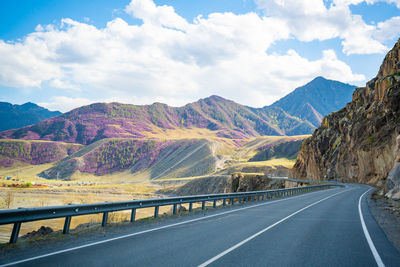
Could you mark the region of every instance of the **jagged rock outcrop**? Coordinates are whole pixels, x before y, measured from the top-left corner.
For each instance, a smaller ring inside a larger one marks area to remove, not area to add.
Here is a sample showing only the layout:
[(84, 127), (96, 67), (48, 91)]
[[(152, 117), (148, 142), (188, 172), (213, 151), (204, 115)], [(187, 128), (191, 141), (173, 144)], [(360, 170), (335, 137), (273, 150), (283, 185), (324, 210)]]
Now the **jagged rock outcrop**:
[(397, 136), (396, 141), (396, 145), (394, 150), (395, 160), (395, 164), (393, 168), (390, 172), (387, 179), (386, 186), (386, 187), (388, 191), (385, 196), (395, 199), (400, 199), (400, 136)]
[[(389, 173), (397, 162), (399, 158), (393, 152), (396, 145), (396, 139), (400, 132), (400, 39), (385, 58), (376, 77), (367, 83), (365, 87), (357, 88), (353, 94), (352, 101), (346, 107), (323, 118), (321, 126), (315, 131), (311, 137), (304, 141), (299, 152), (296, 163), (291, 172), (291, 178), (308, 178), (321, 180), (325, 178), (348, 182), (366, 183), (381, 186), (387, 186), (386, 179)], [(392, 189), (397, 185), (392, 184)], [(395, 183), (392, 179), (390, 183)]]
[(176, 195), (191, 195), (208, 194), (223, 193), (242, 192), (275, 189), (285, 188), (285, 181), (281, 180), (268, 178), (267, 176), (263, 175), (240, 173), (238, 172), (231, 175), (217, 176), (210, 176), (210, 177), (192, 180), (171, 193), (171, 194)]

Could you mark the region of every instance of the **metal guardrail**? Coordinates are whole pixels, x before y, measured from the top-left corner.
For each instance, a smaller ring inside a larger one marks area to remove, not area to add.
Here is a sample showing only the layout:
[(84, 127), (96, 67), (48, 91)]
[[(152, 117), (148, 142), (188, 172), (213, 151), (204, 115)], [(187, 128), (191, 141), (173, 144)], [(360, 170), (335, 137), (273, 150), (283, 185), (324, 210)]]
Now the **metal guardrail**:
[(330, 184), (312, 186), (273, 190), (247, 192), (201, 195), (176, 197), (125, 201), (87, 204), (82, 204), (62, 206), (31, 208), (23, 208), (8, 210), (0, 210), (0, 225), (9, 224), (14, 224), (10, 239), (10, 243), (16, 243), (22, 223), (40, 220), (52, 219), (65, 217), (63, 230), (63, 234), (69, 233), (70, 225), (72, 216), (76, 216), (103, 213), (102, 220), (102, 226), (105, 227), (107, 225), (108, 213), (111, 212), (126, 210), (131, 210), (131, 216), (130, 221), (134, 223), (135, 219), (136, 209), (154, 207), (154, 218), (158, 218), (159, 206), (173, 205), (173, 214), (176, 214), (178, 204), (189, 204), (189, 212), (192, 212), (193, 203), (202, 202), (201, 207), (204, 211), (206, 202), (212, 201), (215, 209), (218, 200), (223, 200), (222, 206), (226, 206), (226, 200), (230, 200), (230, 204), (234, 206), (235, 200), (241, 204), (247, 201), (256, 200), (261, 200), (284, 197), (302, 193), (334, 187), (340, 185)]
[(287, 177), (270, 177), (268, 178), (274, 179), (278, 179), (286, 181), (297, 182), (307, 183), (310, 184), (314, 183), (318, 183), (318, 181), (310, 179), (308, 180), (294, 179)]

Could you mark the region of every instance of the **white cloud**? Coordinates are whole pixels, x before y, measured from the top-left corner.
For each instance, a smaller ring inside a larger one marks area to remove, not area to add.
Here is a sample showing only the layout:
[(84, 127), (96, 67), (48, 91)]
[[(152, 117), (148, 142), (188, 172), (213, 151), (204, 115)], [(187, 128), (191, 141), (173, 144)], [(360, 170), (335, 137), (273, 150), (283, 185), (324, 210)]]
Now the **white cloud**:
[(392, 39), (399, 38), (400, 34), (400, 16), (396, 16), (398, 17), (393, 17), (383, 22), (379, 22), (377, 25), (377, 30), (374, 34), (374, 37), (378, 40), (382, 42), (387, 39)]
[(132, 16), (143, 20), (143, 22), (160, 26), (165, 26), (178, 29), (185, 29), (188, 25), (185, 19), (184, 19), (175, 12), (173, 7), (164, 5), (165, 6), (156, 6), (152, 0), (133, 0), (125, 9), (125, 11)]
[[(324, 40), (331, 39), (337, 37), (342, 38), (343, 52), (348, 55), (353, 54), (363, 54), (384, 53), (389, 49), (383, 44), (386, 40), (390, 40), (400, 35), (400, 28), (396, 27), (386, 30), (380, 30), (381, 26), (368, 25), (364, 21), (361, 16), (352, 14), (349, 5), (355, 5), (360, 4), (364, 0), (334, 0), (329, 7), (326, 7), (323, 0), (255, 0), (259, 8), (263, 10), (267, 16), (279, 18), (286, 23), (290, 29), (290, 34), (301, 41)], [(400, 9), (400, 0), (387, 0), (388, 3), (395, 3)], [(367, 0), (367, 4), (374, 4), (380, 0)], [(392, 24), (391, 19), (380, 24)]]
[[(277, 41), (291, 38), (295, 28), (282, 16), (261, 17), (255, 13), (240, 15), (229, 13), (214, 13), (204, 17), (200, 16), (190, 23), (177, 14), (171, 6), (156, 6), (151, 0), (134, 0), (126, 8), (126, 12), (143, 20), (143, 25), (130, 25), (120, 17), (108, 22), (105, 28), (99, 29), (94, 26), (69, 19), (63, 19), (61, 25), (48, 25), (39, 27), (20, 42), (12, 43), (0, 42), (0, 85), (35, 88), (49, 86), (60, 91), (60, 95), (66, 92), (74, 97), (56, 96), (51, 102), (41, 103), (46, 107), (63, 111), (94, 101), (117, 101), (143, 104), (155, 101), (165, 102), (172, 105), (180, 105), (213, 94), (217, 94), (251, 106), (264, 106), (283, 96), (296, 87), (304, 84), (317, 76), (321, 76), (346, 82), (353, 82), (365, 80), (363, 75), (355, 74), (348, 65), (336, 57), (335, 51), (329, 50), (325, 51), (320, 59), (309, 60), (292, 50), (284, 54), (268, 54), (268, 48)], [(295, 6), (290, 8), (290, 12), (300, 18), (309, 16), (315, 21), (328, 11), (320, 2), (294, 1)], [(340, 28), (332, 27), (335, 16), (330, 14), (332, 20), (324, 21), (327, 31), (317, 27), (314, 31), (307, 29), (297, 35), (300, 40), (313, 40), (314, 32), (319, 32), (322, 39), (332, 38), (340, 34)], [(277, 3), (271, 12), (285, 12)], [(379, 26), (383, 36), (388, 24)], [(354, 51), (354, 44), (350, 43), (345, 45)], [(299, 28), (306, 26), (307, 20)]]
[(74, 97), (59, 96), (55, 96), (50, 99), (52, 101), (48, 102), (41, 102), (37, 104), (51, 110), (57, 110), (62, 112), (66, 112), (72, 110), (72, 109), (80, 106), (87, 105), (93, 103), (93, 101), (84, 98)]

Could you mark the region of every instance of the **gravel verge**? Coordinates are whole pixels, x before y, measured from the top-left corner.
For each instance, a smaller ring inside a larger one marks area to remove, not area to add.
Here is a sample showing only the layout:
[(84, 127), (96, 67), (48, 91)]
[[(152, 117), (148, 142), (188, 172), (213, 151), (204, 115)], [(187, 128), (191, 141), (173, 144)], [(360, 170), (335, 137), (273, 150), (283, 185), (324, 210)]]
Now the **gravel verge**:
[(368, 198), (368, 204), (371, 212), (375, 219), (383, 230), (388, 239), (400, 253), (400, 202), (389, 199), (380, 195), (378, 189), (376, 191), (372, 193), (370, 198)]

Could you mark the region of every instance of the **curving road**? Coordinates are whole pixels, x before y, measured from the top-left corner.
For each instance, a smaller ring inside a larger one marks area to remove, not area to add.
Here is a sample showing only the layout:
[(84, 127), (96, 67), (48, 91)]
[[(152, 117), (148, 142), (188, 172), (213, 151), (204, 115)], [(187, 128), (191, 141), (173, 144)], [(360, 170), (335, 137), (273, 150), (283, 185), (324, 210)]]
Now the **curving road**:
[(400, 266), (400, 254), (389, 242), (381, 229), (370, 214), (365, 198), (372, 192), (370, 187), (362, 185), (346, 185), (346, 188), (338, 188), (310, 193), (279, 200), (256, 202), (242, 206), (208, 211), (147, 226), (139, 229), (132, 227), (129, 233), (118, 236), (108, 237), (67, 248), (54, 248), (46, 254), (39, 254), (12, 260), (13, 262), (0, 261), (3, 266), (11, 265), (26, 266), (209, 266), (378, 266)]

